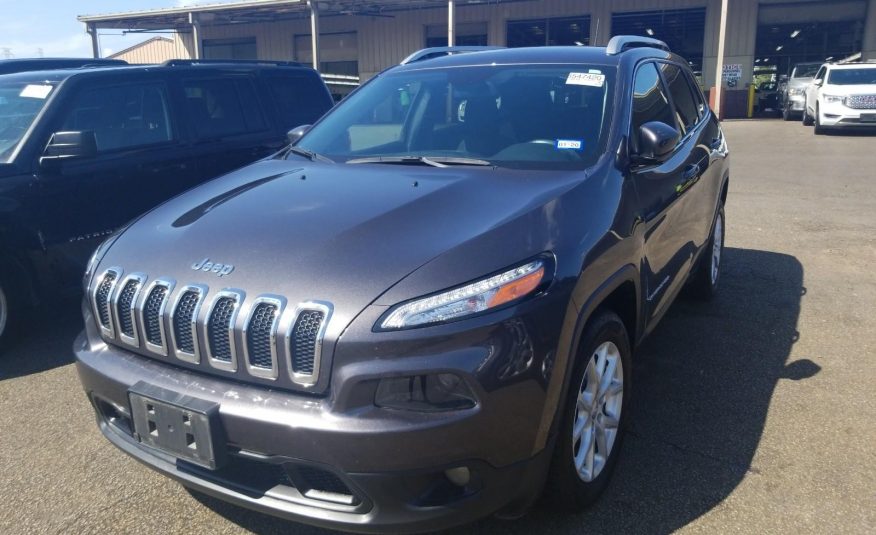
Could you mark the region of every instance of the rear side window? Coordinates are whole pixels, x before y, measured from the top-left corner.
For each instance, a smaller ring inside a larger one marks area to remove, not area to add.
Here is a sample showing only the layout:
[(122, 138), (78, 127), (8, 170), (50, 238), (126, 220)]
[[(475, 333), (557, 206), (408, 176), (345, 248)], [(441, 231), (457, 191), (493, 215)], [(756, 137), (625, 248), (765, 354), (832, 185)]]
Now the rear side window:
[(676, 65), (664, 63), (660, 67), (665, 81), (673, 101), (678, 118), (678, 121), (684, 128), (685, 133), (695, 126), (699, 119), (699, 115), (697, 107), (691, 87), (682, 69)]
[(653, 63), (646, 63), (639, 68), (635, 75), (632, 116), (633, 139), (637, 144), (639, 128), (646, 123), (654, 121), (662, 122), (673, 127), (677, 126), (670, 103), (661, 83), (657, 68)]
[(250, 79), (230, 78), (187, 79), (183, 84), (187, 107), (198, 137), (202, 139), (212, 139), (263, 131), (267, 128), (265, 119), (259, 107), (257, 97)]
[(85, 88), (76, 96), (62, 125), (62, 130), (73, 131), (93, 131), (95, 135), (98, 151), (102, 152), (172, 141), (174, 136), (167, 100), (167, 91), (163, 83), (141, 83), (143, 84)]
[(331, 108), (332, 102), (320, 79), (314, 76), (272, 76), (265, 79), (278, 110), (278, 122), (281, 129), (288, 130), (306, 124), (312, 124)]

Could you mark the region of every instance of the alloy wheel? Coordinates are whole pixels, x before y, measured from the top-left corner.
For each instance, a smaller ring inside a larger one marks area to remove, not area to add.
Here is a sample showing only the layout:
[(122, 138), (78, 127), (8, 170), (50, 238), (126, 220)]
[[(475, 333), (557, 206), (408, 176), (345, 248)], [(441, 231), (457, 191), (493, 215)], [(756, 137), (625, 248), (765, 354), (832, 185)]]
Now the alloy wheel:
[(572, 450), (574, 466), (580, 479), (586, 482), (592, 482), (600, 474), (607, 462), (618, 435), (623, 399), (623, 365), (619, 349), (613, 342), (607, 341), (598, 346), (587, 365), (578, 393), (572, 432)]

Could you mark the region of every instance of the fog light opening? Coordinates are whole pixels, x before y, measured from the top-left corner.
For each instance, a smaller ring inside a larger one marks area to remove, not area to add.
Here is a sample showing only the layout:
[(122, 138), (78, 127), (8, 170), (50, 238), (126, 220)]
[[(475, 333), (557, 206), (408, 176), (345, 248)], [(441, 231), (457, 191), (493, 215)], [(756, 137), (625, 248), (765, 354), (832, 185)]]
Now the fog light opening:
[(466, 487), (471, 481), (471, 473), (469, 467), (456, 467), (445, 470), (445, 477), (452, 483), (460, 487)]

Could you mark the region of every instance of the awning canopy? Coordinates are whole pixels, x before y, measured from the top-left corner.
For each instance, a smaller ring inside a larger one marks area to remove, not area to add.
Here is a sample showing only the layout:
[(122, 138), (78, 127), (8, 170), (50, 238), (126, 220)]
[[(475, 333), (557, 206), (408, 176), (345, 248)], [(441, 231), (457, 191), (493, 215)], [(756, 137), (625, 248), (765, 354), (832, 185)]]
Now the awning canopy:
[[(202, 25), (215, 25), (252, 23), (308, 18), (312, 15), (306, 0), (250, 0), (236, 2), (220, 3), (95, 15), (79, 15), (78, 20), (95, 29), (150, 30), (191, 30), (190, 15), (195, 14)], [(320, 0), (314, 2), (321, 16), (379, 16), (391, 17), (393, 11), (404, 11), (433, 8), (448, 8), (448, 0)], [(527, 0), (455, 0), (456, 6), (508, 3)]]

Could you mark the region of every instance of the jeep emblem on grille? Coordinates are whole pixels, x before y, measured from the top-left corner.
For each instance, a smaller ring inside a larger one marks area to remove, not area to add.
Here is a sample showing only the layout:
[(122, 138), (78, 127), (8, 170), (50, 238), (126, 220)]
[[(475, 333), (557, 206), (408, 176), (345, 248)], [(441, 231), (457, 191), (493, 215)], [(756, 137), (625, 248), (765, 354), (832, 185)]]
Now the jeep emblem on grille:
[(208, 258), (204, 258), (203, 260), (192, 263), (191, 269), (198, 271), (211, 272), (218, 275), (220, 277), (230, 274), (234, 270), (234, 266), (230, 264), (224, 264), (212, 262)]

